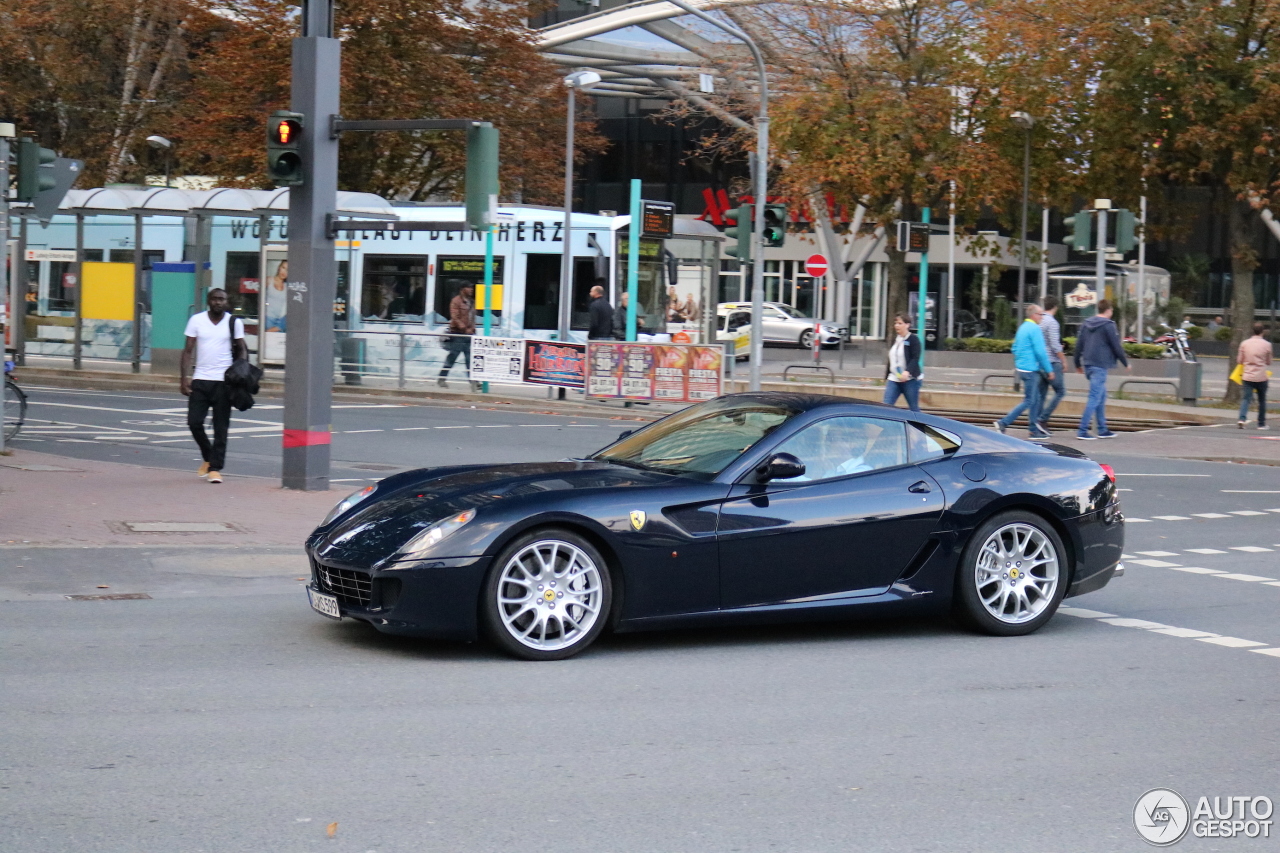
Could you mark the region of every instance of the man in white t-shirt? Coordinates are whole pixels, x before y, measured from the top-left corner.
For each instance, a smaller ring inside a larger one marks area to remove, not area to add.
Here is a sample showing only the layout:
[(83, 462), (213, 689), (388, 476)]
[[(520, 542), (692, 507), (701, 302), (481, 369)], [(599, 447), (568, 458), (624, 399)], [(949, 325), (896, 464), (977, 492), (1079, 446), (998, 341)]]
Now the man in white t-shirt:
[[(186, 343), (181, 359), (181, 392), (188, 397), (188, 425), (205, 461), (196, 472), (211, 483), (222, 483), (220, 472), (224, 465), (232, 402), (223, 376), (235, 358), (247, 358), (243, 322), (227, 312), (227, 295), (223, 289), (212, 289), (207, 296), (208, 310), (191, 316), (186, 327)], [(211, 408), (214, 438), (211, 444), (205, 429), (205, 419)]]

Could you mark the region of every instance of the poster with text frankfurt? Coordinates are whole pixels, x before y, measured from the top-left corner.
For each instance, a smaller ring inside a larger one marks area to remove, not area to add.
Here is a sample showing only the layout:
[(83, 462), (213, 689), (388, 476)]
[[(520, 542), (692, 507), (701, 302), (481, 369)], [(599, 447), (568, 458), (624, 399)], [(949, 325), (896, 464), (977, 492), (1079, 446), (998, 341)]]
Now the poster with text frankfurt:
[(523, 370), (526, 340), (514, 338), (488, 337), (478, 335), (472, 338), (470, 380), (510, 384), (519, 384), (523, 382)]
[(576, 388), (585, 388), (586, 358), (586, 346), (582, 344), (539, 341), (526, 341), (526, 352), (524, 381), (528, 383)]

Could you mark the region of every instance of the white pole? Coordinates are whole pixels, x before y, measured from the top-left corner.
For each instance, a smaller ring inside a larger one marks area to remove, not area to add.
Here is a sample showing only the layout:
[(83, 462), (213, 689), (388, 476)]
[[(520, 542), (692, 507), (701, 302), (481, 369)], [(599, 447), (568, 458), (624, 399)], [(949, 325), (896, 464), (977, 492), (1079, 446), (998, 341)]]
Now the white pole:
[(947, 337), (955, 337), (955, 263), (956, 229), (957, 220), (955, 199), (956, 183), (953, 179), (950, 183), (949, 229), (948, 263), (947, 284)]
[(1042, 206), (1041, 253), (1040, 276), (1040, 296), (1042, 305), (1048, 293), (1048, 254), (1047, 256), (1049, 237), (1049, 206)]
[[(563, 342), (569, 339), (572, 320), (573, 291), (571, 226), (573, 191), (575, 122), (576, 102), (575, 96), (576, 85), (568, 85), (563, 212), (563, 234), (559, 306), (557, 326), (557, 340)], [(639, 229), (632, 223), (629, 233), (629, 239), (635, 241), (639, 239)], [(491, 304), (490, 294), (486, 291), (486, 306)]]
[(1139, 343), (1145, 343), (1144, 306), (1145, 284), (1145, 229), (1147, 217), (1147, 198), (1144, 194), (1140, 199), (1140, 225), (1138, 249), (1138, 262), (1139, 266), (1137, 292), (1137, 339)]

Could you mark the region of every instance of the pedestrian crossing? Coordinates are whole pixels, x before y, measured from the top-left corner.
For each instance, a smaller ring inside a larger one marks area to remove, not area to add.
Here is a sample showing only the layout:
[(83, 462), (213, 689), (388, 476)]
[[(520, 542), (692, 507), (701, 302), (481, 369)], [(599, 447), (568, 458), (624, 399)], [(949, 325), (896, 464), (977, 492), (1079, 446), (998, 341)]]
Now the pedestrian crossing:
[(1181, 562), (1170, 562), (1169, 558), (1184, 560), (1183, 554), (1193, 554), (1197, 560), (1205, 557), (1216, 558), (1235, 556), (1239, 554), (1251, 554), (1280, 553), (1280, 542), (1269, 547), (1258, 545), (1228, 546), (1224, 549), (1206, 548), (1188, 548), (1179, 552), (1164, 550), (1136, 550), (1131, 554), (1122, 554), (1126, 566), (1139, 566), (1157, 569), (1162, 569), (1268, 586), (1280, 587), (1280, 578), (1276, 577), (1233, 571), (1227, 568), (1212, 568), (1203, 566), (1185, 565)]
[(1251, 517), (1268, 516), (1269, 513), (1280, 514), (1280, 508), (1269, 508), (1263, 511), (1255, 510), (1239, 510), (1226, 513), (1193, 513), (1189, 516), (1173, 515), (1162, 515), (1145, 518), (1125, 516), (1125, 523), (1152, 523), (1157, 520), (1162, 521), (1191, 521), (1197, 518), (1209, 520), (1226, 519), (1236, 517)]

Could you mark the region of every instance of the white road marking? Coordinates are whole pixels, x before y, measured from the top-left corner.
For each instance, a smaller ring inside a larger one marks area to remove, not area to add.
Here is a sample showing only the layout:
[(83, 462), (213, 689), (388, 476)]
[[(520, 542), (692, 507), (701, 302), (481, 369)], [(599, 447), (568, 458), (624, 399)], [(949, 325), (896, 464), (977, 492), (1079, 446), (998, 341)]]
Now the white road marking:
[(1094, 618), (1113, 617), (1116, 615), (1098, 611), (1067, 606), (1060, 606), (1057, 612), (1080, 618)]
[(1145, 474), (1129, 473), (1122, 474), (1117, 472), (1116, 476), (1135, 477), (1196, 477), (1205, 478), (1213, 476), (1209, 474), (1188, 474), (1166, 473), (1149, 473)]
[(430, 430), (435, 427), (410, 427), (408, 428), (393, 428), (392, 431), (413, 431)]
[(1125, 520), (1126, 523), (1148, 523), (1151, 521), (1149, 519), (1137, 518), (1126, 517)]
[(1280, 657), (1280, 648), (1266, 648), (1264, 649), (1250, 649), (1251, 652), (1262, 654), (1278, 657)]
[(1280, 490), (1220, 490), (1221, 492), (1226, 493), (1260, 494), (1280, 494)]
[(510, 428), (512, 425), (507, 425), (475, 425), (475, 428)]
[(91, 440), (80, 439), (70, 438), (64, 438), (62, 439), (58, 439), (59, 443), (95, 443)]
[(1136, 559), (1131, 561), (1134, 564), (1148, 567), (1159, 568), (1172, 568), (1177, 566), (1177, 564), (1167, 562), (1159, 560), (1149, 559), (1136, 560)]
[(1197, 641), (1205, 642), (1232, 648), (1244, 648), (1264, 646), (1268, 644), (1239, 638), (1224, 636), (1210, 637), (1201, 638)]
[(1101, 618), (1098, 621), (1122, 627), (1142, 628), (1152, 630), (1171, 627), (1162, 623), (1158, 623), (1140, 619), (1124, 617), (1112, 617), (1110, 618)]
[(1176, 637), (1197, 639), (1221, 636), (1213, 633), (1184, 628), (1168, 627), (1158, 629), (1153, 629), (1153, 632)]
[(1224, 554), (1228, 552), (1222, 550), (1209, 548), (1195, 548), (1191, 549), (1184, 549), (1189, 553), (1195, 553), (1204, 555), (1217, 554)]
[(98, 440), (125, 441), (146, 441), (149, 439), (145, 436), (113, 435), (98, 435), (94, 438)]
[(1140, 551), (1136, 553), (1151, 557), (1167, 557), (1178, 556), (1176, 552), (1162, 551), (1156, 550), (1158, 551)]
[(341, 434), (351, 434), (366, 433), (381, 432), (385, 430), (379, 429), (366, 429), (364, 430), (352, 430), (342, 431)]
[(1196, 513), (1192, 515), (1197, 517), (1210, 519), (1229, 518), (1228, 515), (1217, 513)]
[(172, 439), (154, 440), (150, 443), (156, 444), (163, 443), (179, 443), (193, 440), (189, 437), (184, 439)]
[(1166, 515), (1164, 516), (1154, 516), (1155, 519), (1171, 521), (1175, 521), (1190, 520), (1190, 518), (1188, 517), (1172, 515)]
[(1280, 513), (1280, 508), (1270, 508), (1266, 511), (1276, 513)]
[(1210, 574), (1215, 575), (1224, 573), (1223, 571), (1198, 567), (1187, 567), (1173, 566), (1172, 569), (1178, 571), (1197, 574)]
[(443, 426), (433, 427), (436, 429), (455, 429), (472, 428), (471, 425), (453, 425), (451, 426)]
[(1243, 511), (1231, 511), (1230, 514), (1240, 516), (1263, 516), (1267, 513), (1255, 511), (1245, 510)]
[(1215, 575), (1217, 577), (1241, 581), (1256, 582), (1271, 582), (1277, 580), (1274, 578), (1238, 573), (1223, 573)]
[(1232, 550), (1240, 551), (1250, 553), (1259, 553), (1269, 552), (1273, 549), (1255, 546), (1227, 546)]

